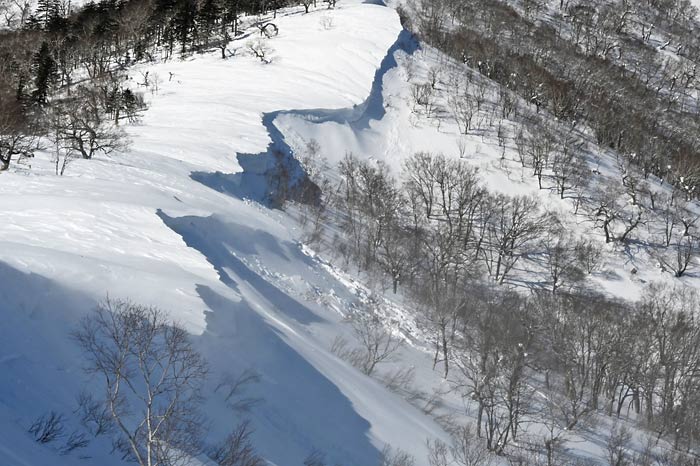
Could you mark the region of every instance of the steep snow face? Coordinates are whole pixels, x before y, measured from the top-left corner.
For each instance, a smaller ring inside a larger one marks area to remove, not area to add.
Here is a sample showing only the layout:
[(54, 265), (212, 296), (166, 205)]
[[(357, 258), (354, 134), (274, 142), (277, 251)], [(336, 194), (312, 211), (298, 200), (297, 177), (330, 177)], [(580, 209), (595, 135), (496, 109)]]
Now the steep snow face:
[[(304, 16), (298, 10), (275, 20), (281, 34), (267, 43), (273, 64), (265, 65), (250, 55), (245, 42), (256, 38), (257, 30), (232, 43), (230, 60), (222, 60), (213, 54), (142, 67), (131, 72), (134, 84), (148, 78), (152, 86), (151, 107), (140, 124), (127, 128), (133, 143), (131, 152), (111, 158), (72, 162), (63, 178), (54, 175), (51, 153), (40, 154), (30, 165), (0, 175), (0, 374), (0, 464), (81, 464), (81, 451), (58, 457), (59, 444), (37, 445), (26, 433), (27, 426), (38, 416), (52, 410), (70, 415), (79, 389), (97, 385), (82, 375), (80, 357), (68, 334), (79, 318), (107, 294), (161, 307), (193, 334), (197, 344), (213, 365), (213, 377), (253, 368), (261, 374), (261, 382), (252, 389), (263, 400), (250, 414), (256, 429), (255, 442), (272, 464), (298, 464), (314, 448), (327, 452), (330, 463), (365, 466), (375, 463), (385, 442), (425, 459), (424, 442), (427, 437), (445, 437), (441, 429), (423, 414), (330, 354), (328, 350), (344, 310), (357, 298), (353, 292), (301, 249), (288, 216), (243, 199), (251, 187), (240, 183), (236, 153), (264, 153), (270, 140), (260, 115), (283, 110), (317, 108), (353, 108), (369, 95), (375, 72), (401, 31), (396, 13), (382, 6), (346, 0), (334, 11), (319, 10)], [(233, 426), (239, 416), (224, 409), (222, 400), (211, 398), (207, 405), (217, 437)], [(110, 447), (95, 443), (85, 451), (102, 465), (119, 463), (104, 453)], [(235, 190), (202, 183), (199, 175), (217, 173)]]

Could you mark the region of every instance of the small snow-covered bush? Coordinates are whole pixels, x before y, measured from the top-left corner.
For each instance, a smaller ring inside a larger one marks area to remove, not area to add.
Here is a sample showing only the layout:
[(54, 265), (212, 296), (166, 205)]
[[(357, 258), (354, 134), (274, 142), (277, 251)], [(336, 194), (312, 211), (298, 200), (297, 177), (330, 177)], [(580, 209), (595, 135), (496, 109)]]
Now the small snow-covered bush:
[(272, 63), (273, 59), (272, 54), (274, 53), (274, 49), (270, 46), (265, 39), (257, 39), (248, 42), (246, 46), (252, 55), (259, 59), (262, 63), (267, 64)]

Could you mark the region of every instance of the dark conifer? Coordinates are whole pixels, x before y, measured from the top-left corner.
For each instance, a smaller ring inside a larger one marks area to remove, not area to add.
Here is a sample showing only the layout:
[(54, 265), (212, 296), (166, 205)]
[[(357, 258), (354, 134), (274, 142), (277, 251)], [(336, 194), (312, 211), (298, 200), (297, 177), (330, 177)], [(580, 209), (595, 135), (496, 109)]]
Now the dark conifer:
[(45, 104), (47, 100), (50, 91), (56, 83), (58, 79), (57, 66), (56, 62), (53, 57), (48, 42), (43, 41), (40, 50), (35, 54), (33, 62), (34, 82), (35, 89), (32, 94), (32, 98), (36, 103)]

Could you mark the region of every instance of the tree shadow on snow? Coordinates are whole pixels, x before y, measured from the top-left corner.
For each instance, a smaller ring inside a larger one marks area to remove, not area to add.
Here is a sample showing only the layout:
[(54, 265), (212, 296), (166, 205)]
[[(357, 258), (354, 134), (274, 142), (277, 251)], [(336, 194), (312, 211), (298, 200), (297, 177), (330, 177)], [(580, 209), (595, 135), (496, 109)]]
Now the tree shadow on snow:
[(70, 332), (75, 329), (80, 318), (95, 306), (95, 299), (36, 273), (26, 273), (0, 261), (0, 374), (12, 374), (12, 380), (0, 378), (0, 401), (9, 405), (26, 406), (29, 415), (40, 409), (47, 409), (56, 401), (73, 400), (82, 381), (83, 375), (80, 363), (80, 351), (70, 337)]
[[(236, 302), (221, 295), (206, 286), (197, 286), (199, 295), (211, 311), (206, 313), (206, 329), (198, 346), (214, 368), (237, 374), (252, 367), (260, 377), (260, 381), (251, 388), (251, 393), (262, 401), (250, 412), (255, 428), (255, 441), (268, 460), (276, 464), (301, 464), (304, 458), (315, 448), (326, 453), (330, 464), (337, 462), (351, 466), (362, 466), (377, 464), (379, 453), (368, 439), (369, 423), (355, 412), (351, 403), (343, 393), (285, 342), (283, 336), (257, 313), (245, 299)], [(219, 430), (230, 429), (232, 420), (220, 413), (210, 414)]]
[(83, 371), (83, 357), (79, 348), (70, 337), (70, 332), (76, 328), (80, 319), (96, 305), (95, 299), (79, 290), (73, 289), (37, 273), (26, 273), (0, 260), (0, 464), (79, 464), (78, 457), (82, 455), (92, 458), (90, 464), (110, 465), (125, 464), (116, 456), (110, 455), (109, 448), (101, 439), (92, 441), (87, 447), (68, 454), (60, 462), (58, 449), (65, 438), (49, 446), (36, 443), (26, 428), (39, 417), (53, 411), (65, 416), (64, 424), (67, 432), (81, 429), (74, 414), (76, 395), (91, 385), (89, 378)]

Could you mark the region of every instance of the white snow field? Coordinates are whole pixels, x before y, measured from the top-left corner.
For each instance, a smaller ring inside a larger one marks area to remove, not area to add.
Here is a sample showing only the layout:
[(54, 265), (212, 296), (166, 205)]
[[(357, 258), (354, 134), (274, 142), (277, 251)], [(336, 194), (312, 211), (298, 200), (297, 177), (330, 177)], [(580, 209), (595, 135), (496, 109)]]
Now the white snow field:
[[(25, 431), (38, 416), (52, 410), (71, 415), (78, 391), (92, 382), (82, 373), (80, 355), (69, 336), (80, 317), (108, 295), (162, 308), (191, 333), (218, 375), (254, 368), (262, 379), (252, 390), (262, 400), (251, 413), (255, 444), (271, 465), (298, 465), (314, 449), (326, 452), (329, 462), (352, 466), (375, 465), (385, 443), (415, 455), (423, 465), (426, 439), (446, 435), (429, 417), (328, 352), (332, 337), (340, 331), (341, 310), (355, 300), (354, 291), (335, 279), (317, 260), (304, 253), (288, 216), (195, 180), (220, 171), (219, 178), (242, 190), (250, 188), (235, 175), (241, 171), (235, 154), (264, 152), (271, 141), (260, 117), (263, 113), (300, 108), (341, 108), (361, 104), (370, 91), (376, 70), (401, 31), (396, 12), (383, 6), (346, 0), (333, 12), (295, 13), (276, 20), (281, 33), (269, 43), (274, 49), (274, 62), (267, 66), (245, 53), (245, 38), (231, 45), (239, 48), (232, 59), (222, 60), (214, 53), (132, 71), (136, 80), (147, 69), (152, 79), (162, 81), (141, 124), (127, 128), (133, 143), (131, 152), (88, 162), (74, 161), (63, 177), (54, 176), (50, 153), (34, 158), (31, 167), (0, 175), (0, 457), (0, 465), (121, 464), (106, 445), (93, 444), (88, 449), (60, 457), (55, 447), (38, 445)], [(215, 433), (228, 431), (241, 419), (224, 408), (222, 399), (207, 402)], [(333, 28), (322, 27), (321, 18), (331, 15)]]

